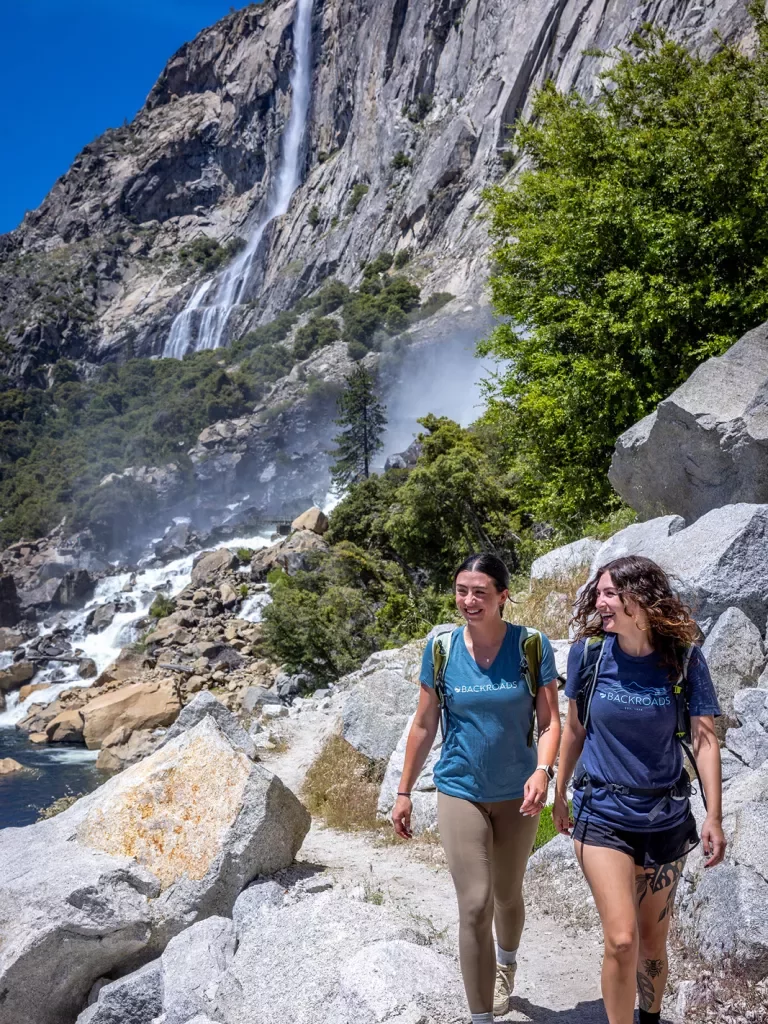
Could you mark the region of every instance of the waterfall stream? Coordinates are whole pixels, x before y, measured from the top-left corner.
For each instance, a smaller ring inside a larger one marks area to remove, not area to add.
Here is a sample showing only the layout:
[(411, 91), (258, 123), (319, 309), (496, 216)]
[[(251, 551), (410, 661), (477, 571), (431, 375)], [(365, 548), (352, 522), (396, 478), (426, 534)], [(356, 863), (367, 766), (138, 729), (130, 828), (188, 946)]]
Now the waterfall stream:
[(253, 260), (265, 231), (271, 221), (286, 213), (292, 196), (300, 182), (301, 164), (301, 147), (309, 109), (311, 70), (311, 21), (313, 0), (296, 0), (293, 42), (294, 46), (294, 62), (290, 77), (292, 105), (282, 142), (282, 154), (272, 197), (263, 216), (256, 225), (245, 248), (218, 277), (205, 281), (198, 286), (186, 306), (175, 318), (163, 353), (165, 357), (181, 358), (187, 351), (219, 348), (226, 340), (225, 333), (231, 311), (239, 302), (249, 278)]

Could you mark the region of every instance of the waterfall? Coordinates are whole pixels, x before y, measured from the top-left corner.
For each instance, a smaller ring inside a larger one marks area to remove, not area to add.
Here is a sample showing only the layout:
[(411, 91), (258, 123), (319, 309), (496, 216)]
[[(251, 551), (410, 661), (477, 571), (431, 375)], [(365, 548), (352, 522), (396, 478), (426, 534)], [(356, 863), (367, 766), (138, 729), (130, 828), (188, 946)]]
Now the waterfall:
[(268, 224), (275, 218), (286, 213), (292, 196), (300, 182), (301, 146), (309, 108), (311, 69), (311, 20), (313, 0), (297, 0), (293, 34), (294, 62), (290, 77), (292, 105), (282, 142), (282, 154), (272, 197), (263, 216), (256, 226), (245, 248), (217, 278), (206, 281), (197, 287), (186, 307), (174, 320), (163, 354), (167, 357), (180, 358), (189, 350), (216, 349), (225, 341), (224, 334), (232, 308), (237, 305), (250, 273), (252, 261)]

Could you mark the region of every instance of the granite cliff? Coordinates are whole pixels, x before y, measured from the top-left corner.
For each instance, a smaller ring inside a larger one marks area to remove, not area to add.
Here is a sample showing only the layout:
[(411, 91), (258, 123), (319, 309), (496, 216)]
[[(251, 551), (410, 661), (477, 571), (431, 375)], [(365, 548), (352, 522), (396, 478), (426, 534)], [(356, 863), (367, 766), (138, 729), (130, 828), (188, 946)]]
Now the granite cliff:
[[(331, 275), (349, 284), (358, 281), (361, 264), (383, 250), (412, 253), (409, 273), (425, 293), (444, 291), (457, 297), (444, 313), (481, 306), (487, 269), (482, 187), (513, 171), (510, 138), (514, 122), (529, 109), (535, 89), (548, 77), (592, 96), (601, 62), (583, 51), (622, 44), (647, 20), (705, 52), (717, 45), (715, 34), (749, 43), (750, 22), (745, 0), (659, 0), (635, 4), (606, 0), (314, 0), (311, 27), (311, 100), (300, 156), (300, 182), (287, 211), (267, 228), (228, 332), (233, 338), (289, 305)], [(173, 321), (199, 283), (232, 258), (266, 210), (278, 171), (281, 139), (292, 104), (291, 71), (294, 60), (294, 2), (271, 0), (230, 14), (180, 49), (171, 59), (133, 122), (108, 131), (85, 148), (37, 210), (28, 213), (17, 230), (0, 239), (0, 326), (4, 372), (17, 380), (44, 383), (44, 367), (62, 357), (89, 363), (162, 353)]]

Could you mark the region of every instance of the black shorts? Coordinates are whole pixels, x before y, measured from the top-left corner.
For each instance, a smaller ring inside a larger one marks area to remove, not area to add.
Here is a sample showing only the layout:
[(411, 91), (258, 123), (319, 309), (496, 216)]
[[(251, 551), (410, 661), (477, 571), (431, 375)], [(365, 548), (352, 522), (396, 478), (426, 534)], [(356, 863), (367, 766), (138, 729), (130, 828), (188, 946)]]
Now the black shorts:
[(572, 831), (573, 839), (586, 845), (615, 849), (632, 857), (636, 866), (647, 867), (669, 863), (683, 858), (698, 844), (699, 840), (695, 819), (692, 813), (680, 824), (665, 830), (648, 832), (624, 830), (594, 819), (585, 813), (580, 815)]

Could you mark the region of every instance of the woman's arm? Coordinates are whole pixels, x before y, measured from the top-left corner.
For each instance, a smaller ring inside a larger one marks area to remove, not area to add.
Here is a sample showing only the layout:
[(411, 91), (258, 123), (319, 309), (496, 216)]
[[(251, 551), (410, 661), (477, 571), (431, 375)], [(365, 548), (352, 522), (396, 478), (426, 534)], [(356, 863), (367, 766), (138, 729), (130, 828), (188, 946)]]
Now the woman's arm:
[(576, 700), (569, 699), (568, 708), (562, 742), (555, 791), (553, 817), (556, 828), (561, 834), (570, 835), (571, 820), (568, 807), (567, 788), (583, 749), (586, 731), (579, 721)]
[(706, 857), (705, 867), (712, 867), (723, 860), (727, 843), (722, 828), (722, 784), (720, 750), (715, 731), (714, 716), (691, 716), (693, 749), (707, 802), (707, 814), (701, 831), (702, 845)]
[[(558, 700), (557, 683), (555, 679), (548, 685), (539, 686), (536, 696), (536, 713), (538, 729), (537, 764), (554, 766), (560, 742), (561, 733)], [(538, 814), (546, 802), (549, 783), (549, 779), (545, 772), (537, 769), (525, 784), (523, 802), (519, 812), (527, 816)]]
[[(410, 793), (423, 768), (433, 744), (439, 723), (440, 710), (434, 688), (421, 684), (419, 702), (407, 740), (403, 771), (398, 788), (399, 793)], [(403, 838), (411, 838), (410, 822), (412, 810), (412, 802), (409, 796), (397, 796), (391, 815), (396, 833)]]

